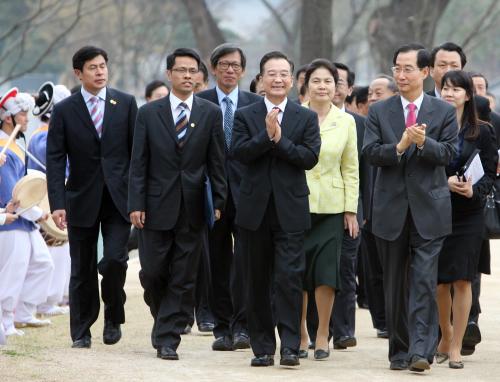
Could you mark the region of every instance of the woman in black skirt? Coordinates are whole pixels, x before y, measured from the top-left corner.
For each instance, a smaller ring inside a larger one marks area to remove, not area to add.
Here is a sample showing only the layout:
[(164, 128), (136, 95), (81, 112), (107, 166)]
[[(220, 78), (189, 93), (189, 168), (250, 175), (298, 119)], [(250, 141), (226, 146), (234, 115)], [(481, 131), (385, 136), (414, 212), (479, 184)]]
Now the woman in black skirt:
[[(437, 298), (440, 327), (442, 335), (436, 354), (437, 363), (442, 363), (449, 359), (449, 367), (456, 369), (463, 368), (460, 351), (471, 305), (471, 282), (478, 270), (478, 264), (484, 232), (484, 218), (483, 209), (486, 197), (490, 191), (495, 177), (497, 154), (494, 141), (486, 124), (478, 120), (473, 95), (473, 83), (469, 75), (462, 71), (449, 71), (442, 79), (442, 98), (456, 107), (459, 134), (458, 153), (446, 169), (452, 204), (452, 234), (446, 238), (439, 259)], [(478, 154), (485, 174), (479, 179), (463, 175), (464, 166), (472, 156), (476, 149), (480, 150)], [(453, 286), (453, 299), (451, 292)]]

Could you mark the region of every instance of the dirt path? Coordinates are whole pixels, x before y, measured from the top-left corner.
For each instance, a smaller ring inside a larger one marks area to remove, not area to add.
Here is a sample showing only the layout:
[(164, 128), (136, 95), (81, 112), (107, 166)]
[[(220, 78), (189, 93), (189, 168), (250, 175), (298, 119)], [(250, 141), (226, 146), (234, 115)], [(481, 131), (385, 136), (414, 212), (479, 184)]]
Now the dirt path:
[(357, 310), (357, 332), (358, 346), (347, 351), (332, 351), (332, 355), (327, 361), (317, 362), (311, 358), (303, 361), (298, 370), (283, 369), (277, 366), (270, 368), (249, 368), (251, 351), (223, 352), (211, 352), (212, 337), (198, 334), (195, 329), (192, 335), (184, 336), (179, 349), (180, 361), (165, 361), (157, 359), (148, 339), (152, 322), (148, 309), (142, 299), (142, 291), (137, 277), (139, 266), (137, 258), (130, 261), (126, 288), (128, 296), (126, 307), (127, 322), (123, 327), (123, 339), (115, 346), (102, 345), (102, 315), (93, 328), (93, 344), (90, 350), (70, 349), (69, 317), (56, 317), (49, 328), (27, 330), (25, 337), (9, 338), (8, 344), (0, 350), (0, 382), (15, 381), (187, 381), (344, 381), (390, 381), (415, 380), (422, 377), (427, 381), (500, 381), (500, 308), (499, 300), (500, 280), (500, 243), (492, 242), (492, 264), (493, 276), (483, 277), (481, 328), (483, 339), (475, 354), (465, 358), (465, 370), (451, 370), (445, 365), (433, 366), (431, 372), (422, 376), (407, 372), (395, 372), (388, 369), (386, 340), (377, 339), (367, 310)]

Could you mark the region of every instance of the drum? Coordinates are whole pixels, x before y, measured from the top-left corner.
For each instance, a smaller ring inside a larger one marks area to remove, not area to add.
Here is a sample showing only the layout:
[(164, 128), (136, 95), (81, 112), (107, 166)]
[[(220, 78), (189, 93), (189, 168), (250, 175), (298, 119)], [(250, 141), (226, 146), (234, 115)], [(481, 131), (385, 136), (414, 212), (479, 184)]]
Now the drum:
[(50, 213), (50, 208), (48, 199), (48, 195), (45, 195), (44, 199), (39, 203), (39, 207), (45, 212), (49, 212), (49, 218), (46, 220), (39, 223), (40, 227), (40, 231), (47, 245), (48, 246), (55, 247), (64, 245), (68, 240), (67, 230), (62, 230), (57, 227)]
[(26, 210), (38, 204), (47, 194), (46, 175), (39, 171), (34, 171), (30, 170), (28, 174), (19, 180), (14, 187), (12, 193), (12, 200), (19, 201), (19, 208), (22, 210)]

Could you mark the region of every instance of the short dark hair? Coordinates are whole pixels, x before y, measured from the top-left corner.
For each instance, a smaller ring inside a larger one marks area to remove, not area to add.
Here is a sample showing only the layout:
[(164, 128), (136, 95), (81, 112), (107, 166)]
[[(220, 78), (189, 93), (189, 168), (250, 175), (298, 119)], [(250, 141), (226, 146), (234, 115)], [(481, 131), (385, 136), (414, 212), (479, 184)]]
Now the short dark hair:
[(72, 60), (73, 69), (77, 69), (78, 70), (83, 71), (83, 67), (86, 62), (91, 60), (100, 55), (103, 57), (106, 63), (108, 62), (108, 56), (106, 51), (98, 47), (92, 46), (85, 46), (81, 48), (73, 55)]
[(209, 75), (207, 67), (203, 61), (200, 61), (199, 66), (200, 73), (201, 71), (203, 75), (203, 82), (206, 83), (207, 83), (209, 79)]
[(221, 57), (236, 52), (238, 52), (240, 56), (241, 64), (242, 69), (244, 70), (246, 66), (246, 57), (241, 48), (235, 44), (229, 43), (225, 43), (216, 47), (212, 52), (210, 58), (210, 63), (213, 69), (216, 67)]
[(302, 66), (298, 68), (295, 74), (295, 79), (298, 80), (301, 73), (306, 72), (309, 65), (305, 64), (307, 65), (302, 65)]
[(333, 63), (337, 69), (343, 70), (347, 72), (347, 79), (348, 87), (352, 87), (354, 85), (355, 79), (355, 73), (350, 70), (348, 66), (342, 63), (338, 62), (335, 62)]
[(450, 52), (455, 52), (459, 54), (461, 63), (461, 68), (462, 70), (465, 66), (467, 62), (466, 56), (461, 47), (458, 45), (452, 42), (446, 42), (434, 48), (433, 48), (431, 52), (430, 62), (430, 66), (434, 68), (437, 53), (441, 50), (442, 50)]
[(255, 78), (253, 78), (250, 83), (249, 87), (249, 91), (252, 93), (256, 93), (256, 84), (257, 82)]
[(291, 72), (292, 74), (294, 70), (294, 64), (284, 53), (277, 51), (271, 51), (273, 52), (266, 53), (262, 58), (259, 65), (260, 69), (260, 74), (262, 75), (264, 71), (264, 67), (267, 62), (272, 59), (283, 59), (285, 60), (289, 63)]
[(153, 92), (158, 88), (165, 86), (168, 90), (169, 89), (166, 83), (162, 81), (158, 80), (154, 80), (146, 85), (145, 92), (145, 97), (146, 99), (151, 97)]
[(393, 65), (396, 65), (397, 56), (401, 53), (405, 53), (413, 51), (417, 51), (417, 65), (420, 70), (426, 67), (429, 67), (430, 63), (430, 53), (426, 50), (424, 46), (418, 43), (409, 43), (411, 44), (406, 44), (399, 47), (395, 52), (393, 58)]
[(200, 65), (201, 59), (199, 55), (195, 50), (188, 48), (176, 48), (172, 53), (167, 56), (166, 60), (167, 70), (172, 70), (173, 66), (175, 65), (175, 61), (177, 57), (190, 57), (194, 59), (197, 63), (199, 69)]
[(459, 87), (465, 90), (466, 94), (469, 98), (465, 103), (462, 118), (462, 127), (465, 127), (465, 123), (470, 124), (464, 138), (468, 140), (475, 140), (479, 135), (479, 128), (477, 116), (472, 78), (469, 73), (462, 70), (454, 70), (445, 73), (441, 81), (441, 90), (446, 86)]
[(310, 79), (311, 76), (313, 72), (320, 68), (324, 68), (329, 71), (334, 79), (336, 85), (339, 77), (337, 69), (331, 62), (331, 61), (324, 59), (314, 59), (308, 66), (306, 70), (304, 83), (307, 87), (308, 86)]
[(489, 86), (487, 78), (482, 73), (476, 72), (471, 72), (469, 73), (471, 77), (472, 78), (477, 77), (482, 78), (486, 81), (485, 82), (486, 89), (487, 91)]
[(388, 82), (388, 86), (387, 84), (388, 89), (394, 93), (400, 92), (399, 91), (398, 87), (393, 77), (390, 76), (385, 74), (378, 74), (374, 79), (374, 80), (379, 79), (386, 79)]
[(369, 87), (367, 86), (355, 86), (351, 94), (353, 97), (354, 95), (356, 105), (357, 105), (368, 102), (368, 97)]

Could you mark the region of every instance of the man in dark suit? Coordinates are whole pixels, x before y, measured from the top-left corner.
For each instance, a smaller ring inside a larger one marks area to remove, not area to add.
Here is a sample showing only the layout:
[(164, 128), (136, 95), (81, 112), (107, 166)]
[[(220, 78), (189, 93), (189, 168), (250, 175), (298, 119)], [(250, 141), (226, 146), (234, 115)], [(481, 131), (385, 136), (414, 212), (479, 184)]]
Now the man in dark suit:
[[(270, 52), (261, 58), (260, 71), (266, 95), (263, 100), (236, 111), (231, 149), (235, 159), (245, 164), (246, 168), (242, 176), (236, 214), (236, 224), (240, 227), (248, 268), (247, 315), (251, 346), (255, 356), (251, 362), (252, 366), (273, 366), (276, 343), (274, 330), (276, 322), (281, 341), (281, 365), (290, 366), (299, 365), (298, 353), (300, 342), (300, 330), (302, 299), (302, 280), (305, 267), (305, 255), (303, 247), (304, 231), (310, 227), (310, 218), (308, 200), (309, 190), (306, 181), (305, 170), (313, 168), (318, 160), (320, 141), (318, 118), (315, 113), (288, 100), (287, 95), (293, 84), (293, 64), (282, 52)], [(274, 285), (274, 316), (271, 304), (271, 285)]]
[[(121, 339), (120, 324), (125, 322), (124, 305), (126, 296), (124, 290), (128, 256), (127, 247), (130, 225), (126, 208), (129, 166), (137, 107), (134, 97), (111, 88), (106, 87), (108, 76), (106, 51), (87, 45), (73, 55), (73, 68), (82, 85), (80, 90), (56, 105), (51, 117), (47, 141), (47, 176), (49, 200), (54, 220), (60, 229), (67, 225), (71, 255), (70, 304), (70, 327), (74, 348), (87, 348), (91, 346), (91, 326), (98, 317), (100, 304), (97, 271), (102, 275), (101, 289), (105, 308), (104, 314), (105, 320), (103, 338), (104, 344), (114, 344)], [(100, 229), (103, 235), (104, 253), (102, 260), (97, 265), (97, 243)], [(65, 185), (66, 161), (69, 160), (69, 176)]]
[(243, 52), (238, 46), (226, 43), (214, 48), (210, 58), (211, 70), (217, 82), (216, 87), (198, 94), (199, 97), (206, 99), (220, 106), (223, 114), (223, 126), (225, 139), (226, 157), (225, 164), (228, 187), (228, 194), (225, 212), (209, 233), (209, 238), (211, 273), (211, 307), (215, 320), (214, 335), (216, 339), (212, 345), (212, 350), (232, 350), (250, 348), (245, 307), (246, 270), (238, 228), (235, 224), (235, 219), (241, 179), (244, 169), (244, 165), (235, 159), (230, 152), (231, 137), (235, 110), (262, 100), (260, 96), (239, 89), (238, 84), (245, 72), (246, 62), (246, 57)]
[(445, 236), (451, 233), (451, 204), (445, 168), (455, 154), (458, 129), (454, 108), (442, 101), (423, 93), (423, 83), (429, 72), (430, 54), (418, 43), (401, 46), (396, 52), (393, 59), (393, 73), (401, 94), (376, 103), (371, 106), (367, 119), (363, 151), (372, 165), (379, 167), (373, 192), (372, 227), (383, 266), (387, 324), (389, 335), (389, 351), (390, 369), (395, 370), (409, 369), (420, 372), (430, 368), (437, 347), (438, 331), (438, 316), (435, 298), (437, 278), (438, 258)]
[(431, 52), (430, 65), (430, 74), (434, 82), (434, 89), (426, 93), (436, 98), (441, 98), (441, 80), (445, 73), (451, 70), (462, 70), (465, 66), (467, 62), (466, 56), (461, 47), (453, 42), (446, 42), (434, 48)]
[(190, 49), (177, 49), (167, 57), (167, 75), (173, 87), (168, 96), (142, 106), (138, 111), (130, 170), (128, 209), (132, 223), (139, 229), (139, 257), (141, 265), (140, 280), (144, 290), (144, 298), (149, 307), (154, 320), (151, 337), (153, 347), (157, 349), (157, 357), (177, 361), (178, 355), (176, 351), (188, 318), (185, 308), (186, 301), (191, 301), (200, 258), (202, 238), (205, 223), (204, 208), (205, 197), (204, 184), (207, 175), (211, 183), (215, 218), (219, 218), (224, 207), (227, 191), (224, 167), (224, 142), (221, 111), (216, 105), (203, 99), (193, 96), (194, 78), (199, 69), (200, 59), (197, 53)]

